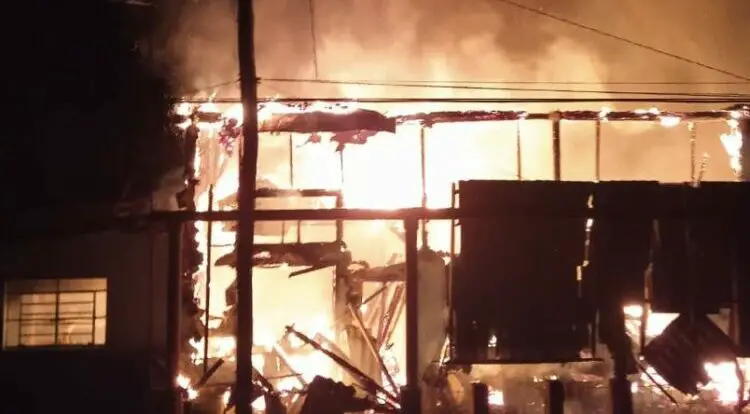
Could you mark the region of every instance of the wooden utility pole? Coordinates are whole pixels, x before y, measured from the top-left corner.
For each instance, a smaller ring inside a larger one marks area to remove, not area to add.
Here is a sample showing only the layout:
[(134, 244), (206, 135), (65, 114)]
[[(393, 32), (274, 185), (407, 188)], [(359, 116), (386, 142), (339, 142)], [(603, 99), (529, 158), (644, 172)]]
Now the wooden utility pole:
[(243, 138), (240, 149), (239, 182), (239, 216), (236, 248), (237, 252), (237, 290), (236, 373), (235, 398), (237, 414), (251, 414), (252, 376), (253, 321), (252, 253), (254, 241), (254, 218), (258, 147), (257, 108), (257, 82), (254, 52), (254, 20), (252, 0), (237, 0), (238, 54), (240, 77), (241, 100), (243, 107)]

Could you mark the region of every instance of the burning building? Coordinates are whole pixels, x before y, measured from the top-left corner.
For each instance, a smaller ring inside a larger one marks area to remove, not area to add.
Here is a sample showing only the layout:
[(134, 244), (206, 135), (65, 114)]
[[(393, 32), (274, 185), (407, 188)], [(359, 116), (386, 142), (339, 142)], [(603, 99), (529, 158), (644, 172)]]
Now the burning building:
[[(603, 220), (598, 227), (590, 222), (546, 223), (570, 239), (538, 250), (556, 253), (528, 268), (530, 278), (552, 263), (562, 266), (552, 274), (568, 274), (566, 286), (557, 278), (537, 282), (554, 287), (541, 299), (538, 289), (494, 281), (463, 283), (460, 275), (498, 266), (498, 252), (462, 251), (462, 247), (480, 240), (493, 245), (484, 223), (472, 230), (469, 220), (457, 229), (455, 221), (423, 221), (420, 227), (419, 290), (419, 371), (428, 385), (422, 403), (454, 411), (469, 403), (470, 380), (478, 378), (490, 385), (489, 401), (505, 410), (542, 409), (547, 379), (564, 378), (573, 390), (580, 388), (580, 412), (592, 412), (589, 401), (614, 370), (629, 375), (628, 388), (644, 411), (669, 404), (683, 406), (692, 400), (681, 395), (702, 394), (717, 407), (742, 403), (742, 362), (736, 362), (740, 352), (726, 342), (726, 332), (739, 339), (737, 324), (725, 315), (738, 300), (724, 291), (701, 314), (712, 314), (716, 323), (702, 325), (726, 352), (709, 356), (689, 387), (668, 379), (669, 363), (664, 363), (661, 331), (685, 334), (678, 316), (689, 308), (657, 305), (657, 299), (680, 284), (658, 284), (681, 272), (658, 260), (652, 219), (630, 222), (630, 230)], [(731, 130), (720, 137), (736, 176), (741, 175), (742, 127), (746, 109), (695, 112), (629, 111), (565, 111), (548, 114), (517, 111), (464, 111), (415, 113), (384, 116), (375, 111), (343, 106), (295, 106), (269, 102), (259, 109), (261, 140), (257, 208), (265, 210), (325, 209), (334, 207), (392, 209), (414, 206), (436, 208), (456, 206), (457, 194), (466, 203), (498, 189), (491, 186), (462, 198), (453, 183), (468, 179), (498, 178), (513, 179), (538, 178), (521, 160), (534, 149), (524, 137), (542, 133), (535, 121), (550, 122), (552, 179), (562, 180), (561, 124), (588, 121), (595, 123), (596, 171), (592, 181), (601, 180), (601, 124), (617, 121), (649, 121), (667, 128), (686, 124), (690, 149), (689, 186), (591, 187), (592, 183), (580, 182), (577, 190), (538, 183), (537, 188), (509, 184), (502, 194), (518, 194), (519, 208), (532, 207), (549, 194), (560, 192), (555, 199), (573, 209), (591, 202), (591, 193), (597, 193), (597, 205), (615, 204), (621, 194), (636, 195), (664, 207), (654, 196), (703, 184), (708, 160), (697, 155), (695, 130), (702, 120), (727, 122)], [(256, 224), (254, 288), (255, 341), (253, 357), (259, 389), (253, 408), (273, 412), (278, 407), (305, 412), (304, 401), (313, 400), (323, 377), (362, 388), (342, 411), (369, 408), (392, 410), (399, 405), (397, 388), (403, 384), (405, 359), (403, 242), (406, 229), (398, 222), (299, 221), (290, 216), (289, 220)], [(194, 407), (232, 407), (234, 304), (234, 223), (196, 222), (189, 243), (202, 257), (188, 274), (197, 311), (184, 335), (183, 383)], [(211, 103), (178, 109), (178, 121), (186, 128), (186, 142), (196, 146), (188, 161), (194, 174), (191, 202), (198, 211), (231, 210), (236, 202), (240, 114), (236, 106)], [(513, 127), (511, 144), (515, 169), (489, 159), (474, 142), (456, 144), (454, 133), (473, 134), (490, 124), (505, 124)], [(540, 242), (517, 223), (509, 223), (497, 234), (515, 234), (514, 241), (528, 237), (528, 250)], [(502, 298), (496, 309), (480, 312), (459, 298), (471, 297), (485, 305)], [(617, 272), (619, 282), (606, 287), (592, 275)], [(595, 303), (581, 303), (586, 289), (608, 299)], [(629, 231), (627, 241), (611, 244), (611, 233)], [(500, 293), (478, 287), (493, 283), (507, 287)], [(520, 323), (535, 326), (522, 339)], [(600, 356), (608, 352), (616, 356), (614, 366)], [(599, 409), (607, 405), (609, 394), (600, 395)], [(607, 249), (621, 252), (628, 260), (615, 258)], [(662, 238), (672, 231), (661, 221)], [(518, 270), (521, 264), (510, 261), (503, 265)], [(463, 185), (465, 194), (473, 192), (470, 182)], [(534, 363), (534, 369), (509, 366)], [(566, 314), (558, 310), (579, 308), (578, 312)], [(494, 313), (487, 325), (479, 322)]]
[[(394, 411), (401, 405), (399, 389), (406, 382), (407, 342), (416, 340), (418, 352), (413, 363), (421, 379), (424, 411), (461, 412), (471, 409), (474, 379), (488, 385), (485, 401), (494, 412), (541, 412), (564, 394), (569, 413), (604, 411), (624, 387), (640, 412), (660, 412), (664, 409), (721, 411), (745, 404), (746, 301), (737, 235), (747, 230), (743, 220), (701, 222), (686, 227), (684, 203), (708, 215), (712, 203), (744, 207), (744, 185), (706, 182), (707, 159), (698, 155), (696, 127), (711, 122), (721, 127), (712, 139), (729, 154), (734, 175), (741, 176), (746, 109), (688, 112), (595, 110), (530, 113), (522, 111), (452, 111), (391, 114), (350, 106), (264, 104), (258, 111), (262, 136), (256, 207), (283, 220), (257, 222), (253, 255), (254, 266), (254, 409), (259, 412)], [(178, 199), (181, 209), (224, 214), (228, 221), (191, 221), (167, 242), (164, 228), (142, 228), (130, 235), (112, 231), (6, 248), (1, 273), (5, 281), (3, 369), (17, 390), (38, 389), (24, 370), (33, 360), (89, 372), (102, 400), (121, 395), (105, 377), (129, 378), (122, 383), (146, 394), (169, 385), (171, 373), (192, 412), (232, 411), (235, 363), (236, 285), (235, 214), (241, 119), (236, 105), (212, 103), (178, 108), (174, 120), (185, 129), (187, 186)], [(685, 124), (690, 158), (688, 185), (651, 182), (603, 182), (599, 152), (604, 125), (626, 120), (673, 128)], [(595, 123), (596, 171), (592, 179), (565, 182), (563, 125)], [(407, 239), (416, 246), (417, 332), (406, 330), (405, 280), (410, 271), (403, 251)], [(340, 219), (301, 220), (293, 211), (322, 212), (336, 208), (377, 209), (389, 220), (351, 221)], [(60, 332), (63, 299), (76, 301), (91, 327), (83, 331)], [(501, 163), (476, 138), (499, 124), (508, 138)], [(53, 312), (30, 337), (19, 303), (47, 300), (39, 312)], [(533, 218), (456, 218), (456, 212), (489, 210), (538, 212)], [(60, 387), (56, 398), (80, 401), (90, 397), (89, 380)], [(419, 228), (403, 225), (397, 208), (426, 206)], [(531, 158), (542, 147), (550, 146), (551, 177), (541, 177)], [(163, 309), (174, 298), (182, 299), (182, 318)], [(602, 210), (628, 219), (610, 220), (604, 212), (590, 221), (585, 214)], [(549, 208), (549, 199), (569, 216), (561, 218)], [(624, 204), (637, 210), (629, 216), (616, 209)], [(550, 136), (551, 146), (528, 138)], [(173, 202), (155, 210), (174, 210)], [(52, 383), (67, 377), (48, 375)], [(66, 296), (88, 294), (86, 300)], [(146, 297), (154, 307), (141, 306)]]

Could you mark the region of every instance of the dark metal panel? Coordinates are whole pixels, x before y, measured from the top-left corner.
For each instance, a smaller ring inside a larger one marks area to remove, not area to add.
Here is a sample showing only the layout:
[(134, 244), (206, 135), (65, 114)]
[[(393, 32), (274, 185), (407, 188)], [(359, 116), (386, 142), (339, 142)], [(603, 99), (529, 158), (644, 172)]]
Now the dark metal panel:
[[(453, 280), (453, 301), (457, 331), (467, 333), (456, 338), (457, 357), (462, 360), (466, 358), (536, 361), (574, 359), (587, 342), (587, 328), (581, 319), (583, 315), (576, 268), (583, 263), (586, 218), (573, 218), (500, 216), (492, 219), (465, 219), (461, 221), (461, 262)], [(520, 209), (531, 208), (552, 203), (559, 207), (586, 206), (593, 189), (593, 183), (562, 182), (470, 181), (460, 183), (459, 190), (461, 208), (490, 208), (496, 206), (510, 206)], [(492, 336), (496, 337), (494, 355), (470, 355), (475, 348), (480, 354)]]

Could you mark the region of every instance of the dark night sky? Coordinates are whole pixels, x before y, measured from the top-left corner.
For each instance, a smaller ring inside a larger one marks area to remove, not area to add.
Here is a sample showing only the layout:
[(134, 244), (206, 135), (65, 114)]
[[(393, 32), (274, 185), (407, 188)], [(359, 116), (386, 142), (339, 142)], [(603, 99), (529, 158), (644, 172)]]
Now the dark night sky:
[(170, 89), (144, 57), (143, 34), (148, 32), (149, 10), (99, 1), (61, 2), (33, 0), (21, 3), (17, 25), (13, 25), (5, 55), (13, 57), (5, 63), (4, 87), (6, 104), (6, 122), (0, 146), (0, 161), (6, 194), (0, 203), (3, 213), (12, 213), (61, 205), (115, 200), (144, 193), (159, 170), (175, 160), (176, 140), (165, 129)]

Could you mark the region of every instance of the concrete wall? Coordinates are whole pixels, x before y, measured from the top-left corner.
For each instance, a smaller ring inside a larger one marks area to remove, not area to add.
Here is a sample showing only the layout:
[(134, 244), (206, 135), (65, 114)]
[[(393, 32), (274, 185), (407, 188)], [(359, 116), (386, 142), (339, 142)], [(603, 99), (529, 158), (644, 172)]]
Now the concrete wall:
[[(107, 281), (107, 312), (106, 343), (103, 347), (76, 349), (25, 349), (0, 351), (0, 397), (37, 398), (40, 411), (33, 411), (28, 407), (18, 412), (48, 412), (39, 405), (47, 402), (53, 395), (60, 399), (57, 410), (84, 412), (88, 407), (79, 406), (83, 400), (86, 405), (94, 405), (131, 395), (130, 402), (120, 401), (121, 406), (139, 403), (148, 395), (151, 361), (155, 358), (163, 358), (166, 339), (166, 293), (167, 239), (165, 234), (129, 234), (116, 231), (110, 231), (73, 237), (41, 240), (22, 244), (0, 251), (0, 280), (106, 277)], [(98, 412), (116, 412), (110, 407), (100, 408)], [(11, 412), (1, 408), (0, 412)]]

